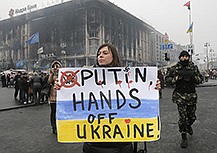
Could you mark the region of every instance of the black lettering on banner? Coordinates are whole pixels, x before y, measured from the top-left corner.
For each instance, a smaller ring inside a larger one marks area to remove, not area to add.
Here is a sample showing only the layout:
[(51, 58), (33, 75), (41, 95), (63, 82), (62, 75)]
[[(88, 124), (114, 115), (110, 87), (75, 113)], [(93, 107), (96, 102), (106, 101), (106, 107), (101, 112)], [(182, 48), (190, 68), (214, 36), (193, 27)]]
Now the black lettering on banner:
[(105, 117), (103, 117), (107, 114), (98, 114), (98, 124), (100, 124), (100, 120), (105, 119)]
[(130, 103), (129, 106), (134, 109), (139, 108), (141, 106), (141, 102), (139, 98), (133, 95), (134, 90), (137, 94), (139, 92), (138, 89), (134, 88), (130, 90), (129, 93), (130, 97), (135, 100), (136, 100), (136, 101), (138, 104), (134, 106)]
[[(158, 131), (160, 131), (160, 117), (158, 115), (157, 120)], [(157, 136), (159, 139), (159, 134)]]
[(119, 126), (116, 124), (114, 127), (113, 139), (114, 138), (118, 137), (116, 136), (119, 135), (120, 135), (121, 138), (125, 138), (124, 137)]
[(141, 124), (141, 126), (139, 129), (138, 125), (134, 124), (133, 128), (134, 130), (134, 138), (137, 138), (137, 131), (139, 133), (140, 137), (144, 137), (144, 124)]
[(153, 128), (150, 127), (153, 126), (153, 123), (147, 123), (147, 137), (154, 137), (154, 135), (152, 135), (149, 133), (153, 131)]
[[(87, 139), (87, 132), (89, 132), (92, 139), (99, 139), (114, 138), (112, 139), (121, 138), (130, 138), (132, 132), (133, 138), (144, 138), (145, 135), (146, 134), (148, 138), (154, 137), (154, 135), (149, 134), (154, 130), (152, 126), (155, 124), (151, 123), (146, 123), (148, 124), (143, 124), (139, 125), (135, 124), (132, 125), (128, 124), (126, 126), (126, 130), (124, 131), (122, 131), (121, 127), (117, 124), (114, 125), (114, 128), (113, 128), (109, 125), (102, 125), (98, 124), (97, 126), (93, 124), (91, 125), (90, 126), (90, 131), (87, 129), (87, 125), (86, 124), (82, 125), (77, 124), (77, 137), (80, 139)], [(92, 113), (88, 118), (89, 118), (88, 121), (89, 123), (93, 123), (95, 117)], [(125, 134), (124, 136), (123, 132), (127, 132)], [(145, 129), (146, 131), (146, 133), (145, 133)], [(103, 114), (102, 116), (104, 116)], [(145, 128), (146, 125), (146, 129)]]
[(119, 79), (118, 80), (117, 72), (123, 71), (120, 69), (108, 69), (108, 72), (113, 72), (115, 81), (115, 85), (117, 83)]
[(126, 83), (129, 83), (128, 75), (129, 74), (125, 73), (125, 79)]
[(112, 124), (112, 120), (116, 119), (115, 118), (115, 117), (112, 116), (117, 115), (117, 113), (109, 113), (109, 123)]
[(144, 67), (143, 74), (142, 76), (142, 73), (141, 73), (139, 68), (135, 68), (135, 82), (138, 82), (138, 76), (140, 76), (141, 80), (144, 82), (146, 82), (146, 73), (147, 69), (145, 68)]
[[(102, 109), (104, 109), (104, 101), (106, 102), (107, 106), (111, 109), (112, 109), (111, 96), (111, 90), (108, 90), (108, 97), (106, 97), (104, 93), (101, 91), (100, 92), (101, 106)], [(105, 100), (103, 100), (103, 99), (104, 99)]]
[[(126, 99), (124, 95), (120, 90), (116, 90), (117, 104), (117, 109), (121, 109), (126, 103)], [(120, 103), (120, 99), (124, 101), (123, 102), (121, 105)], [(121, 95), (123, 99), (119, 98), (119, 95)]]
[[(98, 85), (102, 85), (102, 84), (106, 85), (105, 73), (105, 69), (102, 70), (102, 74), (103, 78), (102, 80), (98, 80), (98, 70), (95, 69), (94, 71), (95, 77), (95, 83)], [(98, 82), (101, 81), (101, 83)]]
[(91, 91), (89, 94), (89, 102), (88, 111), (92, 110), (91, 109), (91, 105), (94, 104), (96, 108), (96, 110), (99, 110), (98, 104), (96, 99), (93, 93)]
[(81, 83), (83, 87), (84, 85), (84, 81), (92, 77), (93, 76), (93, 72), (90, 70), (81, 70)]
[(91, 125), (91, 126), (92, 139), (95, 139), (95, 136), (94, 136), (95, 134), (97, 138), (96, 139), (100, 139), (100, 135), (99, 135), (98, 131), (100, 127), (101, 126), (97, 126), (95, 129), (94, 126), (95, 125)]
[(77, 137), (81, 139), (86, 139), (87, 138), (86, 135), (86, 125), (83, 125), (83, 133), (81, 128), (80, 130), (80, 125), (77, 125)]
[(79, 104), (81, 104), (81, 107), (83, 111), (84, 109), (84, 103), (83, 96), (83, 92), (81, 92), (81, 101), (76, 101), (76, 96), (74, 92), (73, 97), (73, 103), (74, 111), (78, 110), (76, 108), (78, 107), (75, 107)]
[(103, 125), (103, 137), (105, 140), (106, 136), (109, 138), (111, 138), (111, 135), (109, 134), (111, 131), (111, 127), (108, 125)]
[(89, 123), (93, 123), (96, 117), (95, 115), (91, 114), (89, 115), (88, 116), (88, 121)]
[(130, 135), (130, 126), (131, 125), (127, 124), (127, 136), (129, 139)]

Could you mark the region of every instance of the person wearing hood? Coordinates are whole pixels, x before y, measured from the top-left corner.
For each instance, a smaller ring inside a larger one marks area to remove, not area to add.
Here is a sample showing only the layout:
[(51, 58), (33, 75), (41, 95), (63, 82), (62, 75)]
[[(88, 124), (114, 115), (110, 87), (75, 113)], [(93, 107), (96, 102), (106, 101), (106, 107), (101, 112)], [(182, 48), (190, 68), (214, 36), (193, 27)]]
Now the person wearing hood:
[(189, 135), (193, 135), (193, 131), (192, 126), (196, 119), (196, 113), (197, 95), (195, 87), (196, 85), (202, 83), (203, 78), (202, 78), (198, 68), (190, 59), (190, 54), (186, 51), (182, 51), (179, 56), (179, 60), (176, 65), (172, 66), (169, 71), (167, 76), (166, 77), (166, 82), (172, 85), (176, 85), (172, 95), (172, 101), (177, 104), (178, 111), (179, 117), (178, 125), (179, 127), (179, 131), (181, 134), (181, 138), (182, 138), (180, 146), (183, 148), (187, 148), (188, 144), (187, 139), (187, 132)]
[(48, 81), (50, 88), (48, 100), (49, 100), (51, 110), (50, 117), (50, 121), (52, 129), (53, 134), (57, 134), (56, 119), (56, 100), (57, 92), (54, 88), (54, 84), (56, 79), (57, 79), (58, 75), (58, 72), (59, 68), (62, 68), (62, 64), (58, 61), (57, 60), (53, 62), (52, 62), (50, 70), (50, 74), (48, 80)]

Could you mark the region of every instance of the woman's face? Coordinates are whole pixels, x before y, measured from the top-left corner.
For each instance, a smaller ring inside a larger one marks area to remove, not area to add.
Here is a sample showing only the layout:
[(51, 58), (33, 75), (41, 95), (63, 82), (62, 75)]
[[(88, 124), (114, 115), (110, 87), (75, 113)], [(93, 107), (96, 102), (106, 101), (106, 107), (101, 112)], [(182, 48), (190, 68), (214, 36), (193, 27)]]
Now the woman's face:
[(61, 69), (61, 65), (59, 64), (55, 64), (53, 69), (54, 69), (55, 72), (58, 72), (59, 70), (60, 67)]
[(98, 53), (97, 60), (99, 65), (101, 66), (105, 66), (111, 64), (112, 60), (113, 62), (113, 57), (112, 52), (108, 49), (107, 45), (106, 47), (101, 48)]

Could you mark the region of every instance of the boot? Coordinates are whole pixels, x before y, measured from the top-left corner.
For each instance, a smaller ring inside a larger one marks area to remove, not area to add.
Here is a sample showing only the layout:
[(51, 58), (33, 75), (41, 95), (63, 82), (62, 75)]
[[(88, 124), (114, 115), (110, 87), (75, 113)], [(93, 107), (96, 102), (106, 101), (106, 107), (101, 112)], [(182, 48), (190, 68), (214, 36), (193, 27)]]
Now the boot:
[(181, 145), (180, 143), (181, 148), (187, 148), (188, 146), (187, 138), (187, 134), (185, 133), (181, 133), (182, 138)]
[(187, 128), (187, 132), (189, 135), (193, 135), (193, 130), (190, 124), (189, 126), (188, 124)]

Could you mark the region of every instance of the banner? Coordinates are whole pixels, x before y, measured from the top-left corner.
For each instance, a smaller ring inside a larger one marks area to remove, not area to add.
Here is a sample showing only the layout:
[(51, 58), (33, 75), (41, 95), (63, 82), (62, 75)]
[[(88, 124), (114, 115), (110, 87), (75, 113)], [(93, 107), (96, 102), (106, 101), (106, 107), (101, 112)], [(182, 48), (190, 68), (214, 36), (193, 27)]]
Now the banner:
[(159, 95), (158, 90), (155, 89), (157, 78), (157, 67), (112, 67), (110, 68), (61, 68), (59, 71), (58, 80), (61, 85), (61, 89), (57, 91), (57, 109), (56, 116), (57, 120), (58, 142), (115, 142), (152, 141), (160, 139)]
[(193, 32), (193, 22), (192, 22), (189, 27), (187, 31), (187, 33), (192, 32)]

